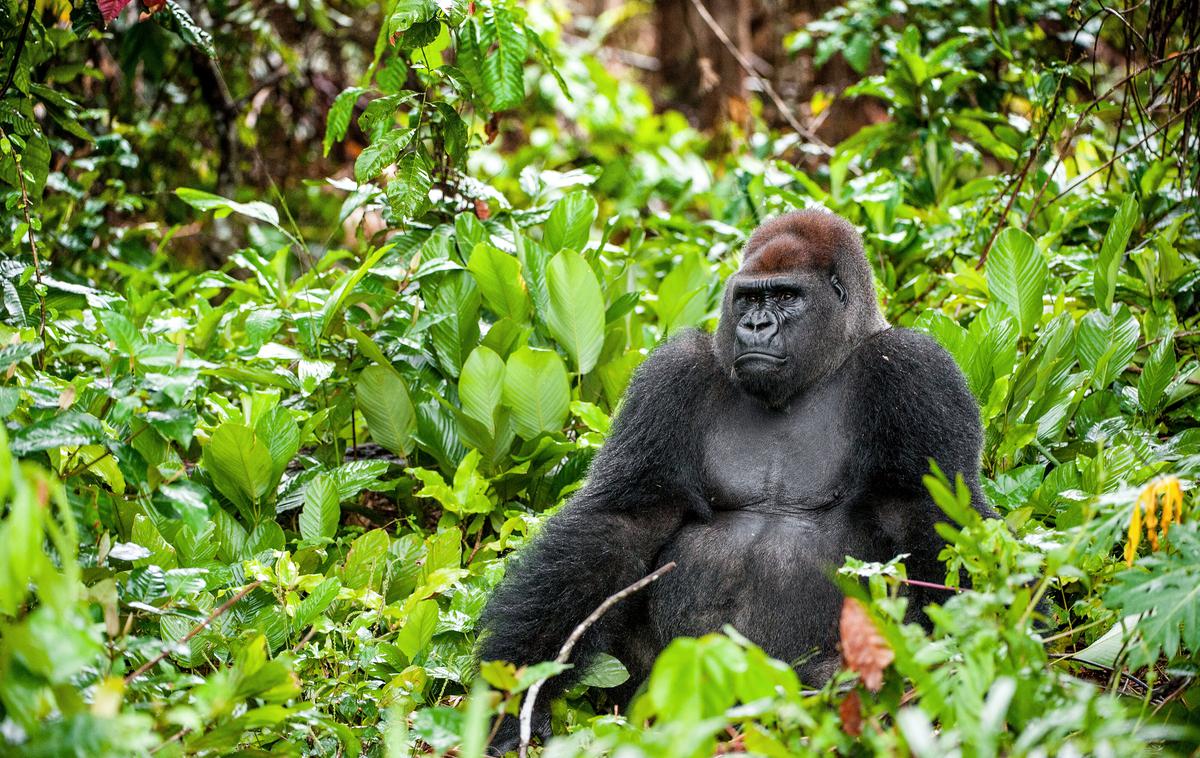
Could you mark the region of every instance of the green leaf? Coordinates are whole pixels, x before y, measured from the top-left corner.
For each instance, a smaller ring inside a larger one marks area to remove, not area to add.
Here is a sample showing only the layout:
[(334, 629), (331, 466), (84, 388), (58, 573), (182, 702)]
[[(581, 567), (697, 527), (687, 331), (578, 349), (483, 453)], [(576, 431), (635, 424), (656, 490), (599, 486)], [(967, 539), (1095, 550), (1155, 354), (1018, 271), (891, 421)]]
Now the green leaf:
[(513, 353), (507, 361), (503, 393), (504, 402), (512, 411), (512, 417), (517, 432), (523, 439), (533, 439), (541, 434), (560, 431), (568, 415), (570, 398), (570, 389), (566, 369), (560, 357), (552, 351), (534, 349), (524, 345)]
[(718, 715), (734, 703), (734, 685), (739, 656), (744, 669), (744, 654), (730, 639), (716, 635), (710, 635), (699, 639), (680, 638), (673, 641), (655, 662), (647, 688), (647, 694), (653, 703), (657, 714), (667, 719), (694, 721)]
[(431, 641), (438, 622), (439, 612), (437, 602), (433, 600), (424, 600), (416, 604), (406, 620), (404, 625), (396, 636), (394, 644), (412, 661)]
[(1134, 195), (1128, 195), (1115, 213), (1106, 233), (1094, 267), (1094, 296), (1098, 307), (1107, 312), (1112, 306), (1116, 279), (1131, 233), (1139, 217), (1138, 201)]
[(467, 267), (475, 279), (489, 308), (499, 316), (523, 323), (528, 321), (531, 308), (530, 296), (522, 273), (520, 261), (487, 243), (478, 243), (472, 250)]
[(414, 130), (406, 128), (396, 128), (388, 131), (365, 148), (355, 160), (355, 179), (360, 185), (376, 177), (386, 168), (396, 162), (414, 134)]
[(342, 581), (348, 588), (357, 589), (369, 588), (378, 591), (382, 581), (383, 574), (388, 562), (388, 548), (391, 540), (381, 528), (364, 533), (354, 541), (346, 558), (342, 573)]
[(366, 90), (360, 87), (349, 87), (341, 92), (335, 99), (327, 115), (326, 129), (323, 140), (323, 155), (328, 155), (333, 143), (342, 141), (345, 137), (353, 114), (354, 107), (360, 97)]
[(308, 541), (317, 542), (327, 539), (332, 540), (335, 536), (340, 519), (339, 494), (336, 484), (331, 477), (320, 473), (305, 486), (304, 503), (299, 519), (299, 530), (302, 538)]
[(409, 219), (419, 216), (429, 204), (429, 193), (432, 186), (432, 164), (422, 150), (414, 150), (404, 155), (398, 163), (395, 175), (389, 182), (386, 189), (386, 194), (390, 208), (398, 218)]
[(604, 341), (605, 309), (600, 284), (591, 268), (581, 255), (566, 249), (553, 258), (547, 268), (547, 282), (549, 293), (549, 311), (543, 315), (551, 333), (572, 359), (578, 373), (584, 374), (591, 371), (600, 355)]
[(415, 24), (427, 21), (433, 17), (437, 11), (437, 6), (434, 0), (396, 0), (388, 17), (386, 27), (389, 36), (404, 32)]
[(259, 418), (255, 426), (255, 436), (265, 443), (272, 463), (271, 470), (272, 482), (278, 482), (291, 460), (298, 452), (300, 444), (300, 429), (287, 410), (276, 404)]
[(68, 411), (40, 421), (20, 429), (12, 435), (10, 449), (16, 456), (26, 456), (35, 452), (56, 449), (62, 447), (75, 447), (102, 442), (106, 437), (100, 421), (90, 414), (73, 411)]
[(0, 373), (7, 372), (13, 365), (33, 356), (43, 349), (43, 343), (39, 340), (7, 345), (0, 347)]
[(698, 252), (684, 253), (680, 264), (673, 267), (663, 280), (659, 288), (654, 306), (665, 334), (670, 335), (681, 329), (696, 326), (707, 313), (709, 282), (708, 267)]
[(478, 314), (481, 302), (480, 292), (473, 279), (466, 271), (449, 271), (440, 280), (429, 298), (428, 303), (431, 313), (439, 319), (430, 329), (435, 355), (442, 369), (451, 377), (458, 377), (463, 361), (479, 342), (479, 331)]
[(524, 65), (527, 55), (526, 41), (522, 27), (518, 24), (510, 11), (506, 8), (493, 6), (484, 18), (484, 36), (488, 43), (487, 48), (494, 42), (495, 50), (484, 59), (483, 70), (484, 83), (491, 96), (492, 110), (501, 111), (519, 106), (524, 101)]
[(593, 660), (581, 677), (578, 683), (589, 687), (608, 688), (619, 686), (628, 680), (630, 675), (628, 671), (618, 659), (606, 653), (600, 653)]
[(1092, 373), (1092, 384), (1096, 389), (1107, 387), (1123, 372), (1134, 356), (1140, 331), (1139, 324), (1124, 305), (1115, 305), (1109, 315), (1099, 311), (1088, 312), (1078, 327), (1076, 350), (1081, 365)]
[(232, 212), (280, 228), (278, 211), (269, 204), (259, 201), (241, 203), (210, 193), (190, 188), (182, 187), (175, 190), (175, 194), (194, 208), (203, 211), (217, 211), (217, 217), (222, 217)]
[(211, 35), (205, 30), (197, 25), (187, 11), (174, 0), (166, 0), (164, 13), (155, 14), (155, 18), (159, 24), (174, 31), (186, 44), (199, 50), (211, 59), (216, 59), (216, 53)]
[(293, 622), (293, 628), (298, 632), (308, 627), (332, 604), (341, 588), (341, 584), (336, 577), (328, 577), (314, 588), (310, 592), (298, 605)]
[(566, 195), (556, 203), (545, 225), (543, 243), (548, 250), (555, 253), (565, 250), (583, 251), (588, 243), (590, 229), (597, 216), (597, 204), (588, 192), (576, 191)]
[(1028, 335), (1041, 318), (1048, 273), (1047, 263), (1037, 251), (1032, 237), (1022, 230), (1010, 226), (1000, 233), (986, 265), (986, 277), (990, 293), (993, 299), (1003, 304), (1015, 318), (1021, 334)]
[(1176, 373), (1178, 367), (1173, 344), (1173, 336), (1167, 336), (1161, 340), (1152, 348), (1149, 356), (1144, 365), (1138, 384), (1138, 401), (1144, 412), (1152, 416), (1158, 411), (1166, 391)]
[(472, 352), (464, 364), (459, 381), (459, 396), (464, 413), (482, 424), (491, 436), (495, 436), (495, 413), (502, 401), (505, 366), (503, 359), (494, 351), (481, 345)]
[(258, 512), (257, 506), (268, 493), (272, 479), (272, 462), (269, 450), (256, 436), (253, 430), (243, 425), (227, 421), (219, 426), (213, 433), (203, 451), (203, 463), (217, 489), (237, 506), (247, 520), (257, 520)]
[(364, 415), (373, 440), (391, 452), (404, 458), (412, 448), (412, 437), (415, 427), (415, 414), (407, 388), (399, 375), (389, 366), (372, 365), (363, 369), (356, 386), (357, 406)]

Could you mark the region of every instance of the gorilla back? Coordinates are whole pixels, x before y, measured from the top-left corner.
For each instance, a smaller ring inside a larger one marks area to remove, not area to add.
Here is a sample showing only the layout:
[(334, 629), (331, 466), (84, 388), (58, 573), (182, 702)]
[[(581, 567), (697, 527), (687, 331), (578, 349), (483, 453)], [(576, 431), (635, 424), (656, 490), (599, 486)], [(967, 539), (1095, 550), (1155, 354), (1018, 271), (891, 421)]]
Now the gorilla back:
[[(609, 651), (627, 664), (634, 684), (644, 677), (658, 652), (676, 636), (704, 634), (729, 623), (772, 655), (794, 663), (806, 681), (819, 684), (835, 670), (839, 592), (829, 577), (848, 555), (881, 562), (906, 552), (909, 577), (938, 583), (945, 577), (935, 525), (942, 517), (921, 482), (932, 458), (951, 478), (961, 472), (979, 512), (994, 517), (979, 490), (980, 423), (978, 409), (956, 364), (934, 341), (916, 332), (888, 327), (877, 307), (871, 272), (854, 227), (827, 212), (803, 211), (779, 217), (756, 230), (745, 247), (742, 268), (728, 281), (717, 334), (686, 332), (654, 351), (635, 375), (609, 439), (594, 461), (587, 484), (515, 560), (484, 613), (481, 658), (525, 664), (553, 658), (571, 630), (607, 596), (672, 559), (678, 568), (604, 616), (577, 646), (574, 672), (582, 672), (596, 651)], [(915, 615), (932, 597), (918, 589), (910, 594)], [(555, 681), (559, 691), (571, 682), (566, 674)]]

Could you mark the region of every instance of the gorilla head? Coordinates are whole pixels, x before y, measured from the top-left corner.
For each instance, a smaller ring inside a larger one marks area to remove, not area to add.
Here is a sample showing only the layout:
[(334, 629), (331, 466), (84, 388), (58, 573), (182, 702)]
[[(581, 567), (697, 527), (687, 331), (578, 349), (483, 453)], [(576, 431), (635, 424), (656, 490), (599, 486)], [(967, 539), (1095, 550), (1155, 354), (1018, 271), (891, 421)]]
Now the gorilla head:
[(772, 408), (784, 407), (796, 393), (811, 386), (840, 364), (860, 341), (888, 327), (877, 306), (871, 270), (863, 251), (861, 239), (850, 223), (824, 210), (804, 210), (783, 215), (761, 226), (746, 243), (742, 268), (728, 281), (715, 346), (717, 357), (729, 376), (747, 393)]

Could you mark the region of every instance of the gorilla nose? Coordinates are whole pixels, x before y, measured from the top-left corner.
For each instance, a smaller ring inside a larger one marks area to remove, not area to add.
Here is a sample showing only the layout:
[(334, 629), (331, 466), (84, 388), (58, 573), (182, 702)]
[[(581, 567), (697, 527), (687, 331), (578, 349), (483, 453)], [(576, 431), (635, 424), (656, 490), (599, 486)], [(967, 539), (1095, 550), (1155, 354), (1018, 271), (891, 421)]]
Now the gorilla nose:
[(778, 331), (778, 325), (775, 319), (765, 316), (748, 316), (738, 325), (737, 334), (743, 345), (757, 347), (769, 344), (773, 339)]

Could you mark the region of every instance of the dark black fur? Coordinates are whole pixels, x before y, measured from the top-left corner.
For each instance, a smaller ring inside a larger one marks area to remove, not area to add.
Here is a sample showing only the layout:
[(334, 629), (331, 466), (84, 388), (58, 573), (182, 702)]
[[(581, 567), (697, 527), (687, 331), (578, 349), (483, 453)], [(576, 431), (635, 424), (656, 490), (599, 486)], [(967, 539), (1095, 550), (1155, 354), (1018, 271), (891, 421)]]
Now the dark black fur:
[[(764, 225), (747, 244), (743, 269), (729, 281), (718, 333), (684, 333), (656, 350), (635, 375), (609, 439), (594, 461), (587, 484), (510, 565), (482, 620), (481, 659), (527, 664), (553, 659), (572, 629), (609, 595), (672, 559), (679, 567), (640, 594), (613, 608), (576, 646), (574, 674), (581, 673), (598, 650), (620, 657), (632, 674), (627, 694), (646, 676), (655, 657), (673, 637), (714, 632), (728, 622), (772, 655), (796, 663), (803, 680), (821, 684), (836, 668), (836, 628), (842, 596), (828, 576), (848, 555), (881, 562), (906, 552), (909, 577), (940, 583), (945, 577), (934, 523), (943, 518), (921, 482), (932, 458), (948, 476), (964, 475), (978, 511), (991, 516), (978, 485), (981, 432), (977, 406), (953, 360), (930, 337), (886, 325), (876, 306), (873, 286), (857, 233), (837, 216), (812, 211), (789, 214)], [(541, 696), (544, 703), (571, 682), (568, 674), (551, 681)], [(914, 610), (936, 597), (912, 592)]]

